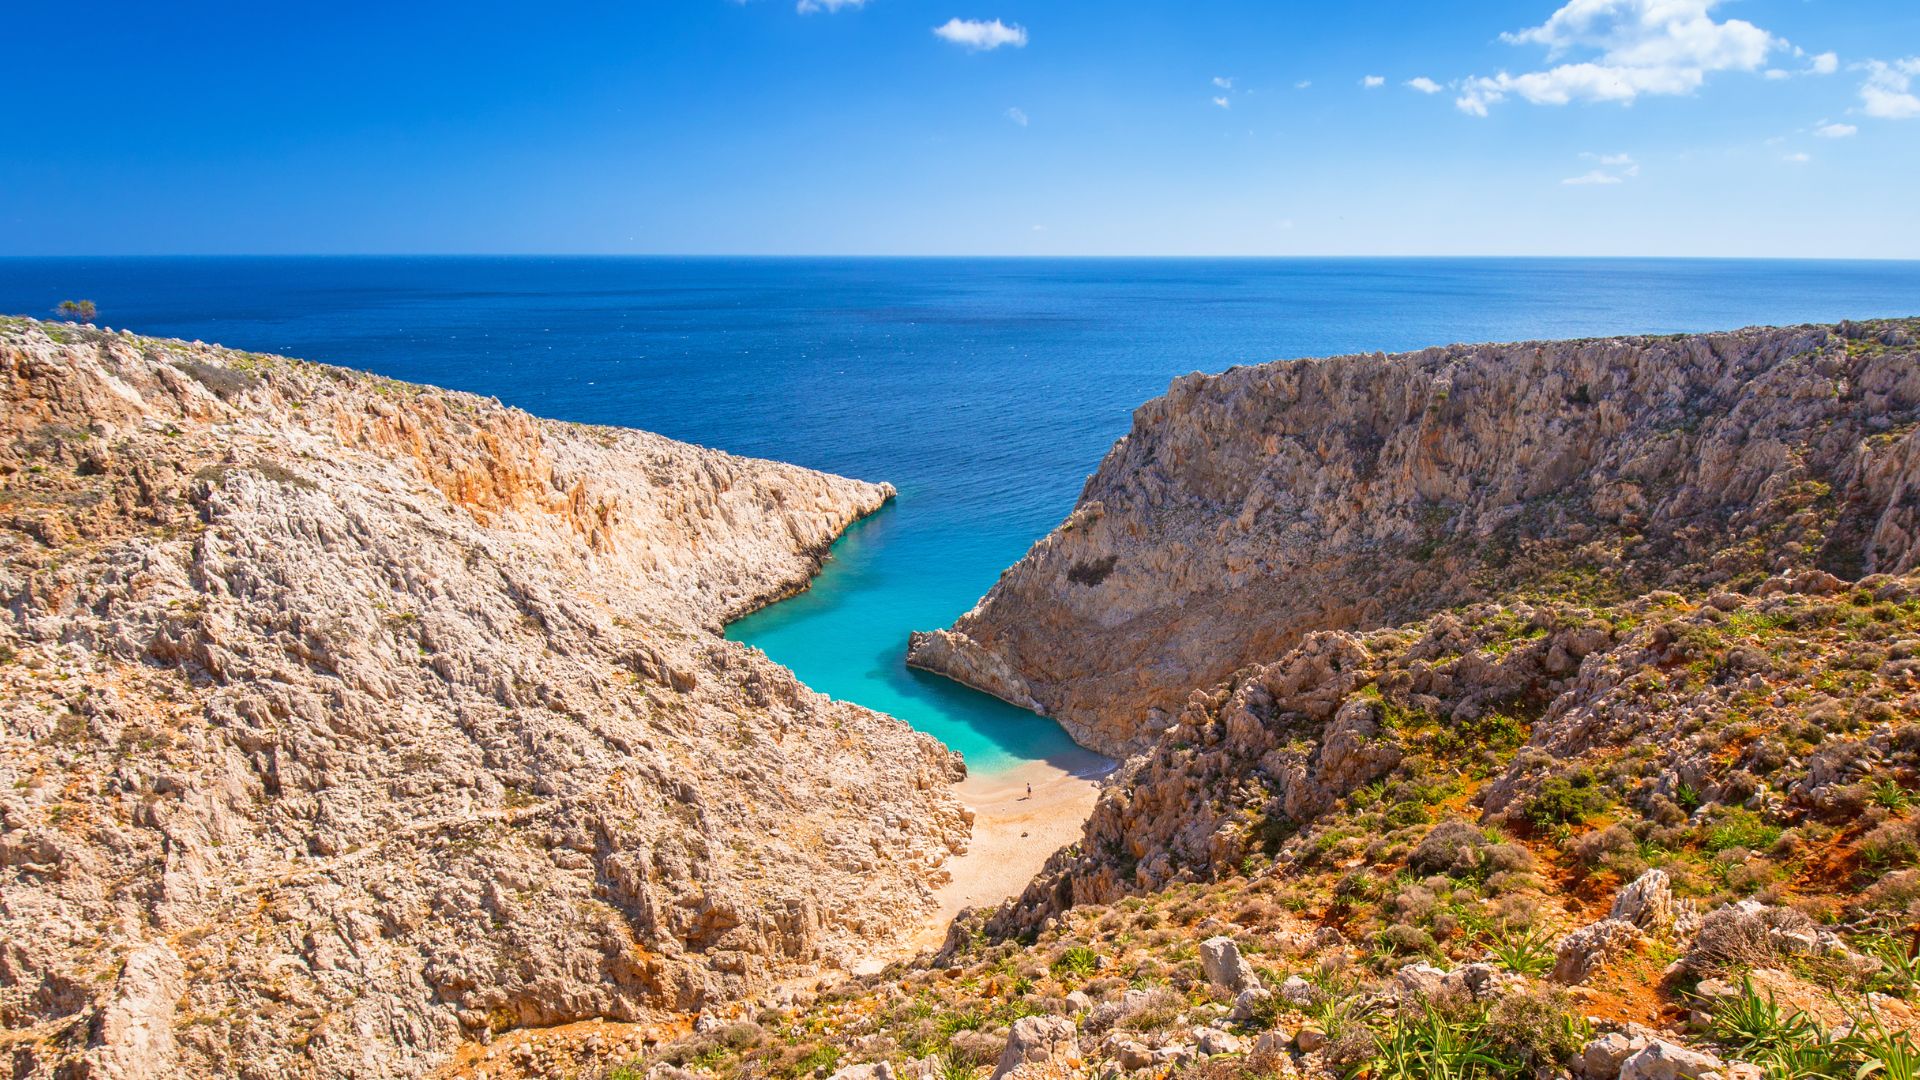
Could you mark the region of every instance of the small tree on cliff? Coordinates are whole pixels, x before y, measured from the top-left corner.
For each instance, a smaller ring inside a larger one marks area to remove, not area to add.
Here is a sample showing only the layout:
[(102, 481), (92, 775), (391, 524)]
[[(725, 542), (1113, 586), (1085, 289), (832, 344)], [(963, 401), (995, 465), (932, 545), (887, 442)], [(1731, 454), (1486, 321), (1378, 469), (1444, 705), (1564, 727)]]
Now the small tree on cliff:
[(85, 322), (91, 322), (96, 315), (97, 309), (94, 302), (86, 299), (80, 300), (63, 300), (58, 307), (59, 314), (74, 319)]

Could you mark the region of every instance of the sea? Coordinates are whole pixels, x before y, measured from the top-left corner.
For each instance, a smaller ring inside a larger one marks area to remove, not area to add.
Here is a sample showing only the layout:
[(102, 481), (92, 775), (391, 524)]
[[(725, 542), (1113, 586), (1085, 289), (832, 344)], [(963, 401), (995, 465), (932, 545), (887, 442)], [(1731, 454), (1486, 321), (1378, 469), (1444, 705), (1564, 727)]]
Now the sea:
[(821, 692), (890, 713), (960, 749), (977, 775), (1040, 760), (1083, 760), (1055, 723), (903, 665), (908, 632), (948, 625), (1071, 508), (1086, 478), (1141, 404), (1184, 373), (1290, 358), (1480, 341), (1697, 331), (1920, 313), (1920, 262), (1576, 259), (1133, 259), (509, 257), (0, 258), (0, 312), (51, 318), (61, 299), (93, 299), (102, 325), (319, 360), (492, 396), (544, 417), (646, 428), (681, 440), (895, 484), (898, 500), (848, 531), (811, 590), (732, 623), (728, 636), (763, 650)]

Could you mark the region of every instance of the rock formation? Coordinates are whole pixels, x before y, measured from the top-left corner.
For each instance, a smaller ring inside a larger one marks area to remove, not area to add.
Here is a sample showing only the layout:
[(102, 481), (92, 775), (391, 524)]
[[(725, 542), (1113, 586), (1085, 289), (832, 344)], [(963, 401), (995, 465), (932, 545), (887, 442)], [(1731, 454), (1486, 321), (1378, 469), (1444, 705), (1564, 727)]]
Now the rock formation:
[(1617, 600), (1666, 585), (1750, 581), (1788, 567), (1827, 569), (1844, 577), (1909, 569), (1920, 554), (1920, 365), (1911, 325), (1885, 323), (1747, 330), (1723, 334), (1445, 347), (1413, 353), (1289, 361), (1177, 379), (1166, 396), (1145, 405), (1086, 486), (1075, 510), (948, 631), (916, 635), (908, 661), (1057, 718), (1082, 744), (1117, 757), (1146, 748), (1176, 718), (1189, 692), (1286, 651), (1315, 631), (1389, 626), (1462, 604), (1533, 589)]
[(464, 1040), (595, 1017), (642, 1022), (745, 996), (860, 959), (906, 934), (933, 906), (930, 887), (969, 827), (948, 786), (962, 772), (956, 755), (892, 719), (815, 694), (756, 651), (718, 637), (723, 621), (804, 586), (840, 530), (890, 497), (891, 488), (688, 446), (642, 432), (541, 421), (493, 401), (282, 358), (10, 318), (0, 330), (0, 1014), (0, 1054), (17, 1077), (403, 1077), (424, 1074)]

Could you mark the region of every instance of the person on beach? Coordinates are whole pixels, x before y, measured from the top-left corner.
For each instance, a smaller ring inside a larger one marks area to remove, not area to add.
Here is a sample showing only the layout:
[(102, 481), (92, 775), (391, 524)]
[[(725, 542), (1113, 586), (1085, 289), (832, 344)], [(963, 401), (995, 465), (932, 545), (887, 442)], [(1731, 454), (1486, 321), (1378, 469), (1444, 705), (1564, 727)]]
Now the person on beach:
[(1030, 799), (1032, 795), (1032, 788), (1030, 782), (1026, 784), (1026, 798)]

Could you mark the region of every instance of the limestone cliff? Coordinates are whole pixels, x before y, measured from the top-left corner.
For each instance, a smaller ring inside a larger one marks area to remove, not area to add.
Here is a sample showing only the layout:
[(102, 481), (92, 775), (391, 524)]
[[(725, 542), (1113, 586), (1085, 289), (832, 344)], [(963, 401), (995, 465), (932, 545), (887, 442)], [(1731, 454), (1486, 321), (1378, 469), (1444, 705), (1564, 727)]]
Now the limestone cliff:
[(930, 887), (969, 829), (950, 787), (958, 757), (892, 719), (812, 693), (762, 655), (716, 635), (723, 620), (803, 586), (840, 530), (890, 497), (890, 488), (676, 443), (647, 433), (542, 421), (492, 401), (282, 358), (16, 319), (0, 324), (0, 941), (0, 1058), (20, 1077), (418, 1076), (467, 1039), (593, 1017), (646, 1021), (759, 992), (781, 979), (846, 964), (896, 939), (932, 908)]
[(1846, 577), (1909, 569), (1920, 555), (1920, 359), (1911, 322), (1447, 348), (1283, 362), (1177, 379), (1166, 396), (1145, 405), (1086, 486), (1077, 507), (949, 631), (915, 636), (908, 660), (1055, 717), (1084, 745), (1118, 756), (1147, 747), (1177, 716), (1189, 692), (1284, 651), (1314, 631), (1389, 626), (1461, 604), (1531, 588), (1616, 600), (1664, 585), (1751, 581), (1785, 567), (1823, 567)]

